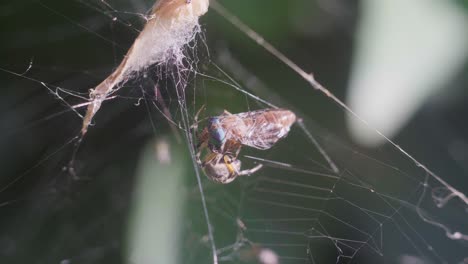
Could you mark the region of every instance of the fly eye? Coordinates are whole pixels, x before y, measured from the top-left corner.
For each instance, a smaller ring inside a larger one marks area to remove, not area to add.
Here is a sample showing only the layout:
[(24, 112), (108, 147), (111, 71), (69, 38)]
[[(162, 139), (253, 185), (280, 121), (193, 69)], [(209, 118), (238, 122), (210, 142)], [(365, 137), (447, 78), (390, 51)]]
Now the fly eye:
[(223, 129), (221, 128), (215, 128), (210, 130), (211, 139), (213, 140), (214, 145), (218, 146), (222, 145), (223, 141), (225, 137), (225, 133)]
[(211, 131), (211, 136), (216, 139), (219, 140), (220, 134), (220, 133), (218, 129), (215, 129)]

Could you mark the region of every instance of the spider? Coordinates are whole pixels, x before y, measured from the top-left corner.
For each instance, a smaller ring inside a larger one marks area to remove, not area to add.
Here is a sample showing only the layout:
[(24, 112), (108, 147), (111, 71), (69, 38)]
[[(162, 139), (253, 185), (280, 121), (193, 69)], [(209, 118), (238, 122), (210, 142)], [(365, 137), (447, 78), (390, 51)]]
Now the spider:
[(263, 165), (259, 164), (253, 168), (245, 170), (241, 170), (241, 161), (236, 157), (229, 154), (216, 153), (212, 152), (203, 162), (199, 161), (198, 162), (202, 168), (207, 177), (214, 181), (219, 183), (226, 184), (232, 182), (237, 176), (250, 175), (261, 169)]
[[(221, 115), (208, 118), (208, 124), (198, 136), (198, 116), (203, 108), (203, 106), (195, 116), (195, 122), (194, 129), (198, 139), (196, 158), (197, 162), (204, 171), (208, 178), (216, 182), (226, 184), (232, 182), (237, 176), (250, 175), (262, 168), (262, 163), (248, 170), (241, 170), (241, 161), (237, 158), (243, 145), (265, 150), (270, 148), (280, 139), (287, 136), (291, 125), (296, 121), (296, 117), (294, 113), (288, 110), (282, 109), (266, 109), (235, 114), (232, 114), (225, 110)], [(204, 150), (208, 151), (201, 162), (200, 158), (201, 154)]]

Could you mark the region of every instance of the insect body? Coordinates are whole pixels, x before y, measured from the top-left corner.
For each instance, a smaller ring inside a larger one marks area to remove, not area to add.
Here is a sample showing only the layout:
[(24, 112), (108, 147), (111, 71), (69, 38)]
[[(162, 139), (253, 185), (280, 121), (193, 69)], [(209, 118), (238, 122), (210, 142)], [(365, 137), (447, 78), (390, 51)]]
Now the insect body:
[[(242, 145), (264, 150), (271, 148), (276, 142), (287, 135), (292, 124), (296, 121), (296, 117), (294, 113), (288, 110), (282, 109), (265, 109), (237, 114), (232, 114), (226, 111), (222, 115), (209, 118), (208, 123), (198, 138), (197, 153), (197, 160), (204, 170), (206, 175), (211, 179), (217, 182), (224, 183), (228, 183), (234, 180), (237, 176), (244, 175), (249, 175), (259, 170), (262, 166), (261, 164), (249, 170), (240, 171), (241, 163), (237, 158)], [(208, 152), (201, 163), (200, 159), (201, 153), (205, 148)]]
[(296, 117), (294, 113), (288, 110), (280, 109), (266, 109), (236, 114), (231, 114), (226, 111), (220, 116), (210, 118), (208, 127), (207, 128), (210, 134), (212, 142), (217, 143), (217, 147), (221, 147), (229, 141), (234, 141), (244, 145), (263, 150), (269, 149), (280, 139), (284, 137), (288, 134), (291, 125), (296, 121)]

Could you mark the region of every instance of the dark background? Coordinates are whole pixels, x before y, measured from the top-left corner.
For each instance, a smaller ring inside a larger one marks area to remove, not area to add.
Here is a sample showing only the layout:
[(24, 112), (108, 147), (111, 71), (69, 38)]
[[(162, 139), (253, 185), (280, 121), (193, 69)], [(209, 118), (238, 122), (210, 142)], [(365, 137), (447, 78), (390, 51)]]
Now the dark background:
[[(168, 123), (152, 105), (154, 82), (161, 84), (165, 102), (177, 123), (180, 118), (177, 101), (170, 82), (149, 71), (149, 78), (139, 77), (127, 84), (117, 99), (105, 103), (96, 118), (96, 122), (80, 146), (73, 140), (79, 131), (81, 119), (46, 88), (60, 87), (87, 96), (87, 91), (106, 77), (119, 62), (143, 25), (143, 20), (132, 13), (145, 13), (152, 4), (144, 1), (113, 1), (109, 3), (119, 12), (110, 11), (99, 1), (47, 1), (8, 1), (0, 5), (0, 24), (2, 29), (0, 77), (2, 82), (0, 103), (0, 262), (5, 263), (126, 263), (126, 235), (142, 150), (156, 139), (169, 138), (173, 152), (185, 154), (173, 158), (173, 166), (185, 168), (182, 193), (189, 197), (181, 226), (182, 234), (179, 261), (183, 263), (207, 263), (210, 259), (208, 243), (204, 242), (206, 227), (193, 169), (182, 132), (172, 130)], [(387, 145), (374, 149), (361, 149), (349, 141), (345, 124), (346, 113), (326, 97), (313, 90), (297, 75), (212, 10), (200, 20), (205, 33), (198, 43), (199, 71), (224, 81), (231, 81), (213, 65), (218, 65), (246, 89), (265, 87), (267, 92), (253, 91), (274, 104), (299, 110), (308, 130), (314, 133), (341, 168), (393, 197), (416, 205), (426, 174), (400, 153)], [(345, 98), (360, 1), (334, 1), (340, 8), (338, 13), (327, 13), (317, 1), (222, 1), (225, 6), (305, 70), (311, 72), (339, 98)], [(467, 92), (468, 73), (466, 65), (443, 91), (444, 100), (429, 100), (395, 139), (397, 143), (453, 185), (467, 192)], [(457, 263), (466, 257), (466, 245), (446, 238), (439, 228), (423, 223), (411, 206), (402, 206), (401, 215), (392, 215), (388, 205), (367, 197), (367, 191), (350, 187), (341, 180), (333, 187), (348, 201), (352, 201), (363, 207), (383, 209), (382, 213), (393, 217), (384, 231), (385, 245), (382, 258), (366, 247), (351, 259), (340, 259), (344, 263), (395, 263), (403, 254), (427, 256), (428, 263)], [(273, 196), (260, 197), (254, 190), (255, 179), (236, 182), (228, 186), (214, 185), (202, 175), (218, 246), (234, 243), (237, 234), (236, 217), (275, 217), (295, 214), (290, 210), (258, 205), (239, 197), (275, 200)], [(226, 109), (234, 113), (265, 107), (241, 95), (225, 84), (205, 78), (191, 76), (187, 94), (189, 111), (194, 115), (203, 103), (208, 107), (205, 115), (217, 114)], [(325, 163), (311, 145), (304, 145), (305, 136), (296, 128), (286, 142), (282, 142), (270, 154), (247, 150), (243, 153), (293, 164), (311, 170), (322, 171), (311, 164), (310, 159)], [(271, 247), (283, 256), (293, 256), (299, 259), (282, 259), (286, 263), (308, 263), (307, 248), (313, 249), (316, 263), (335, 263), (337, 252), (328, 239), (307, 239), (301, 236), (302, 247)], [(420, 205), (437, 219), (466, 231), (466, 206), (456, 201), (448, 208), (436, 209), (427, 194)], [(348, 205), (332, 201), (326, 207), (326, 211), (366, 231), (373, 222)], [(297, 240), (288, 236), (254, 232), (247, 235), (253, 242), (294, 244)], [(357, 233), (324, 216), (325, 228), (357, 240), (366, 240)], [(313, 224), (256, 226), (259, 229), (289, 229), (307, 233)], [(285, 199), (285, 203), (320, 209), (320, 202), (307, 202)], [(227, 197), (234, 197), (237, 212), (224, 215)], [(399, 170), (377, 166), (378, 162), (358, 156), (355, 151), (386, 162)], [(448, 149), (455, 141), (463, 145), (457, 159), (449, 155)], [(59, 92), (69, 105), (83, 103), (82, 99)], [(277, 177), (283, 170), (265, 169), (258, 177)], [(307, 184), (317, 186), (328, 185), (327, 180), (310, 179)], [(408, 221), (428, 242), (423, 242), (403, 221)], [(435, 247), (439, 258), (426, 249), (429, 244)], [(303, 190), (288, 190), (303, 195), (314, 195)], [(466, 10), (466, 1), (458, 1), (459, 7)], [(381, 182), (371, 178), (376, 175), (388, 180)], [(260, 82), (248, 83), (253, 75)], [(429, 184), (438, 188), (438, 183), (429, 180)], [(284, 171), (296, 178), (298, 173)], [(246, 168), (253, 164), (246, 158)], [(171, 199), (163, 203), (170, 208)], [(244, 69), (247, 76), (238, 73)]]

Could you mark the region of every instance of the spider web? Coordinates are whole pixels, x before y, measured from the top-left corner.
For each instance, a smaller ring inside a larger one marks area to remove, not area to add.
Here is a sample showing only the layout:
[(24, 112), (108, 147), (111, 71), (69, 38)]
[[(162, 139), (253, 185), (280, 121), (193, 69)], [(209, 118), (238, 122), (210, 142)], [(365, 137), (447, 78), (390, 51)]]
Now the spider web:
[[(55, 2), (39, 2), (31, 6), (6, 5), (16, 19), (30, 24), (48, 15), (50, 28), (38, 25), (14, 33), (3, 50), (12, 50), (9, 61), (23, 63), (2, 66), (2, 75), (8, 79), (7, 98), (17, 98), (14, 102), (4, 102), (5, 171), (0, 184), (1, 209), (6, 216), (2, 221), (5, 231), (0, 240), (3, 249), (0, 256), (10, 263), (30, 261), (38, 262), (89, 263), (104, 261), (133, 263), (124, 254), (123, 238), (135, 180), (133, 176), (138, 163), (135, 158), (151, 137), (172, 136), (171, 148), (185, 147), (194, 161), (194, 136), (190, 129), (197, 111), (204, 105), (203, 117), (216, 115), (226, 109), (233, 113), (271, 107), (292, 109), (301, 118), (287, 137), (270, 150), (262, 151), (243, 148), (240, 157), (244, 169), (263, 163), (265, 167), (250, 177), (241, 177), (229, 185), (214, 184), (204, 177), (195, 162), (174, 164), (191, 168), (181, 190), (188, 197), (183, 220), (179, 226), (182, 238), (179, 244), (180, 263), (226, 262), (231, 263), (274, 263), (276, 257), (283, 263), (462, 263), (466, 257), (466, 203), (461, 199), (466, 182), (452, 175), (458, 172), (453, 164), (445, 170), (435, 162), (430, 167), (441, 171), (439, 177), (393, 141), (375, 150), (361, 149), (348, 141), (338, 121), (345, 115), (354, 115), (341, 101), (244, 23), (218, 4), (211, 3), (215, 8), (201, 21), (207, 32), (187, 49), (189, 72), (183, 72), (168, 65), (149, 69), (127, 84), (118, 94), (107, 101), (89, 134), (81, 141), (77, 137), (88, 89), (104, 78), (110, 67), (100, 57), (90, 63), (82, 59), (79, 50), (99, 50), (108, 50), (106, 61), (112, 56), (116, 66), (131, 41), (128, 36), (137, 36), (151, 3), (134, 1), (129, 3), (94, 1), (78, 1), (66, 4)], [(247, 48), (256, 53), (261, 64), (274, 66), (259, 70), (240, 49)], [(282, 76), (286, 83), (276, 84), (267, 78), (275, 74)], [(42, 29), (28, 44), (20, 40), (32, 32)], [(42, 15), (21, 16), (21, 12), (31, 14), (34, 8), (40, 8)], [(228, 37), (234, 32), (240, 33), (241, 41)], [(85, 47), (75, 43), (84, 39)], [(22, 164), (6, 166), (10, 161)], [(53, 39), (43, 36), (50, 31)]]

